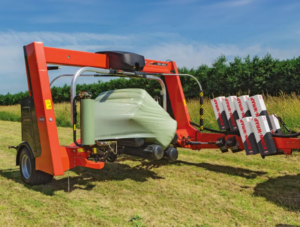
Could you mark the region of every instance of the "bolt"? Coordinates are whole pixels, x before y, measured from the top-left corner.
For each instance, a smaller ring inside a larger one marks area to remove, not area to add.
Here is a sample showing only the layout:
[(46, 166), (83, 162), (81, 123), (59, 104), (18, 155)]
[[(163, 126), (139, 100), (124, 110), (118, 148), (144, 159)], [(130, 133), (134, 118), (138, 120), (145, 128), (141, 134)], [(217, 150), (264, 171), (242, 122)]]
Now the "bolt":
[(51, 123), (53, 119), (51, 118), (49, 118), (49, 120)]

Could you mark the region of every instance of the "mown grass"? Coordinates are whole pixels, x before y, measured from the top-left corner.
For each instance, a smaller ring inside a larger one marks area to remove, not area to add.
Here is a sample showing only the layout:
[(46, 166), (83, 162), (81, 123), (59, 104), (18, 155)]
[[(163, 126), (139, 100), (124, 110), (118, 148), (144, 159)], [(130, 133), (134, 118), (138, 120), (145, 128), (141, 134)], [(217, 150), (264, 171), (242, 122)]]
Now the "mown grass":
[[(264, 96), (265, 103), (269, 114), (275, 113), (280, 117), (282, 117), (283, 121), (288, 125), (290, 129), (296, 131), (300, 131), (300, 99), (296, 94), (290, 95), (282, 95), (278, 97)], [(55, 112), (57, 125), (61, 127), (71, 127), (70, 116), (70, 103), (60, 103), (54, 105)], [(14, 105), (12, 106), (0, 106), (0, 120), (20, 122), (21, 121), (20, 112), (20, 105)], [(204, 101), (204, 121), (205, 127), (213, 129), (218, 129), (216, 121), (210, 99), (206, 98)], [(192, 121), (199, 124), (199, 100), (192, 99), (187, 102), (188, 107), (190, 116)], [(78, 107), (78, 120), (80, 118), (79, 104)], [(78, 128), (80, 121), (78, 121)]]
[[(70, 171), (70, 193), (68, 193), (68, 172), (64, 176), (56, 177), (50, 184), (39, 186), (29, 186), (22, 183), (19, 171), (15, 164), (15, 150), (9, 150), (8, 145), (16, 145), (21, 142), (21, 124), (17, 122), (0, 121), (0, 226), (139, 226), (289, 226), (295, 226), (300, 225), (300, 156), (296, 154), (288, 157), (282, 156), (269, 157), (262, 159), (258, 156), (246, 156), (243, 152), (235, 154), (230, 153), (222, 154), (217, 150), (207, 150), (195, 151), (179, 149), (180, 155), (178, 161), (169, 163), (165, 161), (154, 162), (128, 157), (120, 157), (116, 163), (107, 163), (103, 170), (95, 170), (83, 168), (76, 168)], [(68, 144), (72, 142), (72, 129), (58, 127), (60, 144)]]

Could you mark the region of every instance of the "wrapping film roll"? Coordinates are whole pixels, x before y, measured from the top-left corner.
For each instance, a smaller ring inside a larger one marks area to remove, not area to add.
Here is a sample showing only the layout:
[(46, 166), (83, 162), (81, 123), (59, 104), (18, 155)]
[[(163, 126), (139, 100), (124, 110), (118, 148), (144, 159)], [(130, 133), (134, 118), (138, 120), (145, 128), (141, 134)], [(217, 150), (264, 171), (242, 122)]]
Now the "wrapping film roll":
[(80, 120), (81, 124), (81, 143), (84, 145), (91, 145), (95, 144), (95, 115), (94, 106), (95, 100), (93, 99), (81, 99), (81, 106), (80, 104), (81, 112), (81, 116)]

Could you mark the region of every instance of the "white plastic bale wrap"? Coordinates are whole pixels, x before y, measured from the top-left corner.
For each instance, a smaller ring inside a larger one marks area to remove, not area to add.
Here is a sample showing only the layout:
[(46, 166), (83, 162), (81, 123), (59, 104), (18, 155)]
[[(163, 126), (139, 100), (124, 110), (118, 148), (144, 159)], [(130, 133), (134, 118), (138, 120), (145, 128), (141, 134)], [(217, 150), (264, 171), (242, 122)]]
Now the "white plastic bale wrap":
[(142, 138), (146, 139), (146, 142), (154, 143), (160, 145), (165, 149), (171, 142), (176, 132), (177, 126), (177, 122), (171, 118), (169, 114), (143, 89), (122, 89), (118, 90), (114, 90), (101, 93), (95, 100), (95, 139), (98, 140), (135, 138)]

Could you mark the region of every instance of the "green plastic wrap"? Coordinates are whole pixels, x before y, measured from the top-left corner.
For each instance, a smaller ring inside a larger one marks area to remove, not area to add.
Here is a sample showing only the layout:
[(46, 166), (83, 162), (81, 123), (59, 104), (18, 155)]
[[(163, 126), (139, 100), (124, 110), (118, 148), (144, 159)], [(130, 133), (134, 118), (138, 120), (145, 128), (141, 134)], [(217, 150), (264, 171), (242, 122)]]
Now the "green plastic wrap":
[(84, 145), (91, 145), (95, 144), (95, 121), (94, 123), (95, 118), (94, 114), (95, 112), (93, 111), (95, 100), (93, 99), (81, 99), (81, 106), (80, 104), (81, 112), (81, 143)]
[(176, 132), (177, 126), (177, 122), (171, 118), (169, 114), (143, 89), (122, 89), (118, 90), (114, 90), (101, 93), (95, 100), (95, 139), (98, 140), (121, 139), (132, 138), (141, 138), (146, 139), (147, 142), (160, 145), (165, 149), (171, 142)]

